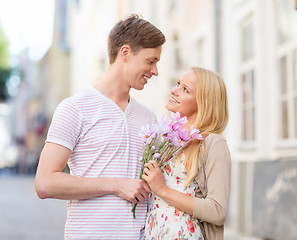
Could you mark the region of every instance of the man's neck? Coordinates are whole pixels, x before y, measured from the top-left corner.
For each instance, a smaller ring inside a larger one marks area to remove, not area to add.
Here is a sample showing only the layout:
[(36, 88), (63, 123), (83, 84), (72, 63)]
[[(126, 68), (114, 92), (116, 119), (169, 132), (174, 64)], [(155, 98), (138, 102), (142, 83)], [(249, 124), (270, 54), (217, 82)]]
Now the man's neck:
[(99, 83), (95, 85), (95, 88), (100, 91), (103, 95), (110, 99), (114, 102), (124, 111), (128, 105), (130, 98), (129, 91), (130, 93), (130, 87), (126, 85), (125, 84), (120, 77), (121, 75), (116, 70), (116, 69), (110, 67), (107, 72), (105, 76), (101, 79)]

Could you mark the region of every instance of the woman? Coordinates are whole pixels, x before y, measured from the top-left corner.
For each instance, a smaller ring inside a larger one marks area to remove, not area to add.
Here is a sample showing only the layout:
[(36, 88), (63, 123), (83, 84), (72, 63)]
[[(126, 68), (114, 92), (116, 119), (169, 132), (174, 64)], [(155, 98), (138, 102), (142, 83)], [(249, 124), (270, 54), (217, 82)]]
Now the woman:
[(231, 165), (230, 154), (225, 139), (220, 135), (226, 127), (228, 119), (227, 95), (225, 85), (221, 77), (211, 71), (200, 68), (194, 68), (181, 78), (177, 85), (171, 92), (171, 96), (166, 106), (169, 111), (181, 113), (181, 117), (186, 116), (189, 122), (184, 127), (189, 130), (191, 125), (200, 130), (204, 140), (194, 140), (180, 151), (175, 158), (167, 162), (164, 167), (163, 174), (156, 161), (151, 161), (145, 165), (143, 178), (150, 186), (152, 193), (149, 198), (149, 210), (146, 222), (145, 239), (196, 239), (219, 240), (224, 238), (224, 223), (228, 210), (230, 183), (230, 171)]

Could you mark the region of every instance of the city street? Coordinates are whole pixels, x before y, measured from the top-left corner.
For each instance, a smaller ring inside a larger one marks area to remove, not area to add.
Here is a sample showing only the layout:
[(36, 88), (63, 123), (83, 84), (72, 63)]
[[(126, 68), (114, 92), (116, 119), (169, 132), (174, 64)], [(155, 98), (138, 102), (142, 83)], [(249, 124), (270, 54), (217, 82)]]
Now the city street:
[(58, 240), (63, 239), (63, 234), (66, 215), (66, 201), (48, 199), (42, 200), (37, 197), (34, 187), (34, 176), (13, 176), (8, 175), (2, 176), (0, 174), (0, 240)]
[[(0, 240), (62, 240), (66, 215), (66, 201), (50, 199), (42, 200), (37, 197), (34, 187), (34, 176), (19, 176), (8, 174), (4, 174), (0, 172)], [(225, 234), (225, 240), (256, 240), (255, 238), (251, 238), (239, 236), (229, 229), (226, 229)]]

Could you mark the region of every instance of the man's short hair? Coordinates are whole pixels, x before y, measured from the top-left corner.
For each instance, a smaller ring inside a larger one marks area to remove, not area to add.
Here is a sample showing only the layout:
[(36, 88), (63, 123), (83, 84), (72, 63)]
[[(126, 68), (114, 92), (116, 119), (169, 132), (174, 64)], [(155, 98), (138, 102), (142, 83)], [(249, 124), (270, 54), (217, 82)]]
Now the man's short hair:
[(136, 14), (133, 14), (123, 20), (120, 20), (112, 29), (109, 35), (108, 40), (108, 48), (109, 62), (110, 64), (114, 63), (117, 57), (118, 52), (121, 47), (126, 44), (129, 45), (134, 53), (144, 48), (155, 48), (164, 44), (166, 40), (165, 36), (159, 29), (149, 22), (145, 20), (140, 16)]

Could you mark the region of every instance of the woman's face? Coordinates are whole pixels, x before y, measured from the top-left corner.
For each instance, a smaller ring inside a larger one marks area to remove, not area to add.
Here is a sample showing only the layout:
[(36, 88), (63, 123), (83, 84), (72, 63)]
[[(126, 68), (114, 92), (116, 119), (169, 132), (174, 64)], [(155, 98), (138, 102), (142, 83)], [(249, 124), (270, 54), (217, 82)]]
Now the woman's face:
[(183, 118), (185, 115), (190, 123), (193, 124), (195, 121), (197, 113), (197, 107), (196, 94), (197, 84), (196, 75), (193, 71), (187, 72), (189, 73), (184, 74), (180, 81), (179, 80), (177, 84), (171, 91), (171, 93), (170, 98), (166, 106), (166, 108), (170, 111), (175, 112), (179, 112)]

